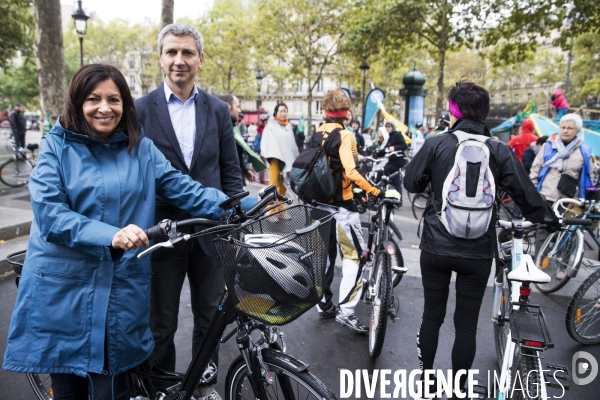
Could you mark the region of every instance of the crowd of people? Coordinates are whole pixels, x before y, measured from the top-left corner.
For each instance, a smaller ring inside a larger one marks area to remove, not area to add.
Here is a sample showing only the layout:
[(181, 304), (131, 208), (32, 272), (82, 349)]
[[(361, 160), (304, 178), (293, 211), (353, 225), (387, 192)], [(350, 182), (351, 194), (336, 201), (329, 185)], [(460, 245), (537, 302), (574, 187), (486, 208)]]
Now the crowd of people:
[[(457, 142), (451, 132), (459, 130), (482, 136), (490, 135), (483, 122), (489, 111), (489, 93), (472, 82), (460, 82), (448, 91), (449, 111), (441, 115), (437, 127), (428, 129), (417, 123), (411, 163), (407, 163), (407, 142), (391, 120), (377, 130), (376, 141), (352, 114), (350, 98), (340, 89), (327, 92), (322, 101), (325, 122), (309, 138), (289, 121), (287, 104), (279, 102), (271, 115), (262, 114), (253, 130), (252, 149), (248, 146), (238, 98), (230, 93), (217, 98), (200, 89), (194, 82), (204, 62), (203, 38), (196, 28), (177, 22), (163, 28), (158, 37), (160, 63), (166, 78), (158, 88), (134, 102), (122, 72), (107, 64), (84, 65), (72, 76), (61, 116), (43, 142), (29, 185), (34, 218), (18, 295), (10, 325), (3, 368), (8, 371), (50, 374), (55, 399), (82, 399), (93, 391), (95, 399), (129, 399), (125, 372), (153, 356), (163, 370), (175, 370), (176, 358), (174, 337), (177, 330), (181, 291), (186, 277), (189, 281), (193, 319), (192, 353), (196, 353), (225, 287), (222, 267), (210, 235), (186, 242), (175, 251), (159, 250), (148, 260), (136, 258), (137, 250), (150, 244), (144, 230), (162, 219), (180, 220), (192, 217), (220, 218), (222, 211), (218, 205), (228, 197), (242, 192), (245, 181), (265, 183), (274, 184), (280, 194), (286, 195), (285, 179), (302, 148), (327, 145), (327, 155), (336, 186), (332, 203), (321, 208), (338, 207), (325, 276), (324, 295), (317, 307), (321, 319), (330, 318), (360, 334), (369, 332), (354, 313), (362, 291), (365, 246), (359, 216), (353, 200), (353, 186), (359, 187), (374, 198), (400, 198), (402, 183), (398, 177), (392, 181), (396, 190), (381, 191), (365, 178), (363, 158), (367, 153), (380, 157), (393, 152), (384, 170), (387, 175), (406, 167), (405, 189), (420, 193), (430, 186), (432, 199), (425, 211), (420, 260), (425, 300), (422, 322), (418, 330), (418, 353), (422, 369), (433, 369), (440, 328), (445, 318), (451, 274), (457, 272), (456, 337), (452, 353), (453, 370), (470, 369), (475, 355), (478, 316), (494, 254), (495, 232), (493, 223), (482, 237), (472, 241), (451, 236), (440, 222), (443, 180), (451, 167)], [(530, 221), (557, 224), (549, 205), (558, 198), (575, 196), (590, 186), (591, 152), (578, 135), (583, 125), (580, 116), (562, 113), (559, 134), (545, 142), (533, 134), (533, 125), (525, 120), (520, 134), (506, 145), (500, 141), (486, 141), (494, 163), (490, 164), (496, 183), (508, 192)], [(24, 146), (23, 106), (17, 105), (10, 117), (18, 146)], [(342, 274), (337, 303), (333, 300), (333, 267), (339, 250), (342, 261)], [(217, 400), (216, 373), (212, 381), (197, 390), (199, 398)], [(289, 219), (282, 205), (272, 211), (270, 222)], [(558, 111), (565, 109), (559, 93), (555, 93)], [(218, 350), (211, 357), (218, 366)]]

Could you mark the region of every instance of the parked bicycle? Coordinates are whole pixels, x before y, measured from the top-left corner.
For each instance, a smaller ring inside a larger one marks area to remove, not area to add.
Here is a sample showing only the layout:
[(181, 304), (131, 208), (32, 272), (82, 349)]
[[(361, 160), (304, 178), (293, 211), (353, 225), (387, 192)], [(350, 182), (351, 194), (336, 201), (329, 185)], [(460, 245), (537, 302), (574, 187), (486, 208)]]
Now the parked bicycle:
[[(566, 327), (569, 334), (574, 340), (585, 345), (600, 344), (600, 268), (585, 279), (578, 288), (571, 299), (567, 310), (566, 319)], [(596, 268), (600, 267), (600, 263), (585, 259), (581, 262), (586, 266), (592, 268)]]
[[(230, 366), (225, 379), (225, 398), (231, 400), (246, 399), (336, 399), (335, 395), (309, 371), (307, 364), (287, 354), (283, 334), (277, 331), (277, 326), (289, 323), (314, 306), (322, 296), (323, 272), (326, 264), (329, 235), (333, 220), (333, 214), (307, 205), (296, 206), (285, 209), (290, 220), (279, 220), (275, 223), (268, 222), (265, 213), (278, 205), (266, 207), (271, 201), (290, 202), (287, 198), (278, 194), (272, 184), (259, 193), (260, 201), (249, 210), (243, 210), (240, 201), (248, 192), (230, 197), (221, 207), (235, 211), (221, 223), (199, 218), (180, 221), (164, 220), (146, 231), (150, 239), (163, 240), (137, 255), (143, 257), (160, 248), (173, 248), (176, 244), (209, 233), (218, 234), (215, 242), (225, 273), (227, 288), (199, 348), (185, 374), (160, 370), (150, 360), (127, 373), (130, 397), (139, 400), (190, 400), (199, 384), (210, 380), (216, 372), (216, 366), (209, 363), (211, 354), (220, 343), (224, 343), (234, 336), (241, 354)], [(27, 374), (38, 399), (50, 400), (53, 396), (47, 375)], [(207, 228), (200, 232), (192, 234), (181, 233), (180, 228), (191, 226)], [(19, 274), (22, 264), (12, 255), (9, 259)], [(237, 327), (223, 337), (224, 330), (233, 321)]]
[[(564, 287), (570, 279), (577, 276), (585, 250), (585, 242), (584, 233), (587, 232), (600, 249), (600, 241), (589, 225), (574, 225), (565, 230), (558, 231), (549, 235), (536, 253), (536, 265), (550, 276), (551, 280), (547, 283), (535, 285), (542, 293), (552, 293)], [(587, 200), (579, 200), (567, 198), (557, 200), (553, 206), (554, 213), (564, 214), (570, 205), (583, 208), (582, 219), (600, 220), (599, 209), (595, 199), (600, 193), (586, 191)]]
[(18, 187), (26, 185), (28, 183), (31, 172), (36, 164), (38, 145), (36, 144), (28, 144), (26, 149), (30, 151), (29, 155), (26, 150), (22, 148), (18, 148), (11, 134), (8, 143), (11, 153), (11, 158), (0, 166), (0, 181), (6, 185), (12, 187)]
[[(369, 319), (369, 354), (373, 357), (379, 357), (382, 349), (386, 331), (388, 317), (395, 323), (397, 312), (397, 300), (394, 294), (394, 287), (399, 283), (406, 270), (400, 249), (390, 233), (392, 226), (393, 209), (399, 205), (400, 201), (386, 198), (378, 201), (375, 206), (375, 213), (368, 224), (367, 260), (366, 269), (368, 276), (363, 294), (363, 299), (370, 306)], [(384, 176), (377, 186), (384, 191), (394, 174), (388, 177)], [(396, 234), (401, 239), (399, 230)]]
[[(499, 399), (513, 398), (524, 399), (548, 399), (547, 388), (551, 387), (568, 389), (571, 382), (567, 366), (549, 364), (543, 369), (541, 361), (546, 350), (554, 347), (544, 314), (540, 306), (530, 303), (531, 284), (547, 284), (550, 280), (550, 276), (536, 267), (530, 255), (523, 252), (524, 239), (534, 228), (534, 224), (518, 217), (510, 221), (498, 220), (499, 226), (511, 232), (512, 241), (499, 244), (498, 272), (495, 278), (492, 314), (497, 358), (500, 369), (500, 378), (495, 397)], [(567, 225), (590, 224), (590, 220), (569, 220), (563, 219), (561, 223)]]

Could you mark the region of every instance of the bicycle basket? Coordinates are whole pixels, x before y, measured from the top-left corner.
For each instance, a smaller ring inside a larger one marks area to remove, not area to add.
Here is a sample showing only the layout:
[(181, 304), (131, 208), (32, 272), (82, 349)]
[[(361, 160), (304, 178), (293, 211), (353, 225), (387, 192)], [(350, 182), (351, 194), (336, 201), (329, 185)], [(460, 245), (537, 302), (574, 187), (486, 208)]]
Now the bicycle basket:
[(299, 205), (249, 222), (215, 239), (217, 251), (224, 268), (225, 279), (230, 293), (238, 311), (249, 317), (271, 325), (284, 325), (296, 319), (319, 302), (323, 295), (323, 283), (328, 253), (329, 238), (334, 219), (332, 213), (308, 205)]

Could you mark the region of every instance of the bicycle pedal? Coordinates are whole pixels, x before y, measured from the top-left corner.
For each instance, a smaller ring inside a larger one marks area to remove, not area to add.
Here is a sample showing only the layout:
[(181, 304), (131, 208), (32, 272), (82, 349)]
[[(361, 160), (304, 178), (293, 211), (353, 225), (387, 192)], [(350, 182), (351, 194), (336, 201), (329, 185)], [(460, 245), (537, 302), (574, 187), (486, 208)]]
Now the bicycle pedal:
[(408, 268), (406, 267), (400, 267), (396, 265), (394, 266), (392, 266), (391, 270), (393, 271), (391, 272), (401, 273), (405, 274), (408, 270)]
[[(553, 364), (547, 363), (546, 368), (549, 370), (554, 370), (555, 372), (547, 371), (544, 372), (544, 376), (547, 384), (547, 386), (558, 389), (570, 390), (571, 379), (568, 368), (567, 366), (559, 364)], [(556, 372), (561, 372), (564, 373), (562, 375), (556, 374)]]
[(476, 395), (470, 398), (471, 399), (487, 399), (488, 397), (488, 388), (482, 385), (473, 385), (472, 387), (473, 393)]

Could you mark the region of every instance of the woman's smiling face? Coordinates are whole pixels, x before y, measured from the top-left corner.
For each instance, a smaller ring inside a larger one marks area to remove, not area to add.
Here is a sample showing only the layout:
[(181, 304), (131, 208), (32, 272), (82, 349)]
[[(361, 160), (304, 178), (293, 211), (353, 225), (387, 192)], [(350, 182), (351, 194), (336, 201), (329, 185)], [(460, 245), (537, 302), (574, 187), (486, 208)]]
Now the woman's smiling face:
[(120, 92), (116, 84), (112, 80), (108, 79), (98, 83), (92, 90), (83, 103), (82, 110), (84, 117), (92, 129), (98, 133), (105, 139), (112, 135), (115, 131), (120, 122), (123, 112), (123, 105)]

